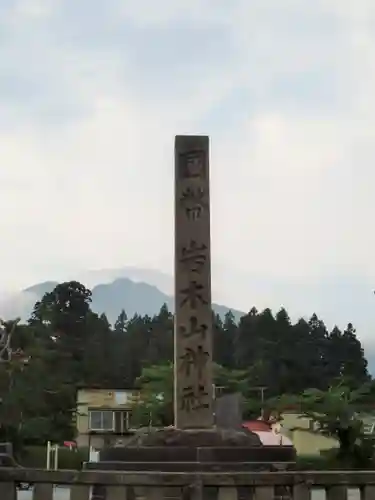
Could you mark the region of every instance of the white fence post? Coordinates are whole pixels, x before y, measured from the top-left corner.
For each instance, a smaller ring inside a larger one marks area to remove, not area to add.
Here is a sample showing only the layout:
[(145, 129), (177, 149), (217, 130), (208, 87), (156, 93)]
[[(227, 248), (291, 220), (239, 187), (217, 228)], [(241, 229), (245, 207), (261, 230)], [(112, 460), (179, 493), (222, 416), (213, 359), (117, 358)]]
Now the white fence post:
[(47, 446), (47, 450), (46, 465), (46, 469), (49, 470), (50, 470), (50, 466), (51, 458), (50, 456), (51, 452), (51, 443), (52, 442), (48, 441)]
[(55, 444), (54, 449), (54, 470), (58, 470), (58, 461), (59, 445), (57, 444)]

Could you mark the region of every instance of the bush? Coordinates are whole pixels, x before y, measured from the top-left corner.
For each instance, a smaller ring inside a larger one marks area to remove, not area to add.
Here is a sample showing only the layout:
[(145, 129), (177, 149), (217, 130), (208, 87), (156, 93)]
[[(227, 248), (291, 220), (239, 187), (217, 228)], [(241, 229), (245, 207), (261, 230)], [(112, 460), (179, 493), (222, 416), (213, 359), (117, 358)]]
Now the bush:
[[(59, 448), (58, 457), (58, 468), (62, 469), (81, 470), (83, 462), (88, 461), (89, 456), (89, 452), (87, 448), (82, 448), (71, 451), (67, 448)], [(37, 446), (30, 446), (24, 448), (19, 458), (19, 462), (23, 467), (34, 468), (46, 468), (47, 451), (47, 447)], [(51, 467), (53, 467), (53, 455), (51, 452)]]
[(335, 448), (322, 451), (320, 455), (306, 455), (298, 456), (296, 462), (296, 469), (301, 471), (314, 470), (374, 470), (375, 466), (372, 456), (373, 449), (371, 444), (365, 442), (365, 445), (356, 447), (351, 457), (342, 456), (339, 449)]
[(329, 470), (330, 467), (327, 458), (321, 455), (299, 455), (296, 460), (296, 469), (301, 471), (316, 470)]
[(374, 445), (372, 441), (364, 438), (360, 443), (354, 445), (354, 446), (350, 453), (345, 453), (340, 449), (327, 450), (322, 454), (331, 468), (346, 469), (374, 470), (375, 463), (374, 462)]

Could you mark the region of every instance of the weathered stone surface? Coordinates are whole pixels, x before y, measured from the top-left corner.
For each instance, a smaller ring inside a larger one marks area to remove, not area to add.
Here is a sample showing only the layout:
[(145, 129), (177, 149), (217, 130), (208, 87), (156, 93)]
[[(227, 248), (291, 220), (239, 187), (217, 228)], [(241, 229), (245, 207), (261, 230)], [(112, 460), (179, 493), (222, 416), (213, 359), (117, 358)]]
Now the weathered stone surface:
[(261, 441), (257, 434), (243, 430), (225, 429), (216, 428), (208, 429), (185, 429), (185, 430), (170, 428), (166, 428), (151, 432), (147, 434), (142, 433), (133, 437), (131, 441), (129, 441), (128, 446), (141, 446), (145, 447), (152, 446), (163, 447), (161, 446), (171, 447), (175, 446), (184, 447), (210, 447), (217, 446), (222, 447), (239, 446), (243, 447), (262, 446)]
[(174, 344), (175, 358), (174, 364), (175, 376), (175, 427), (180, 429), (209, 428), (213, 427), (212, 348), (211, 272), (210, 237), (209, 156), (209, 139), (205, 136), (176, 136), (175, 141), (175, 323)]
[(262, 461), (234, 462), (150, 462), (113, 461), (94, 463), (88, 463), (84, 468), (90, 470), (117, 471), (138, 472), (144, 471), (177, 472), (183, 473), (202, 472), (241, 472), (283, 470), (292, 470), (295, 466), (295, 457), (290, 452), (288, 455), (284, 452), (282, 457), (278, 457), (278, 461), (274, 460), (271, 452), (267, 460)]
[[(200, 447), (194, 448), (190, 447), (144, 447), (103, 449), (100, 454), (100, 464), (105, 463), (111, 463), (122, 461), (128, 463), (137, 463), (138, 465), (144, 463), (168, 463), (184, 465), (195, 462), (204, 463), (230, 464), (231, 463), (278, 462), (295, 459), (295, 451), (293, 447), (275, 446), (263, 446), (261, 447)], [(94, 469), (99, 463), (93, 463)]]
[(241, 393), (235, 393), (231, 394), (226, 394), (221, 396), (216, 399), (215, 404), (215, 422), (217, 427), (229, 429), (241, 429), (243, 421), (242, 416), (242, 407), (243, 399)]
[(209, 137), (197, 136), (177, 136), (175, 142), (175, 347), (174, 373), (175, 377), (175, 426), (163, 429), (140, 429), (124, 447), (101, 449), (99, 462), (85, 465), (90, 470), (142, 471), (181, 472), (185, 474), (201, 472), (242, 472), (272, 470), (291, 467), (295, 461), (295, 451), (293, 447), (277, 446), (263, 446), (258, 435), (242, 427), (241, 395), (227, 395), (216, 408), (219, 425), (214, 426), (214, 415), (212, 373), (212, 333), (209, 176)]

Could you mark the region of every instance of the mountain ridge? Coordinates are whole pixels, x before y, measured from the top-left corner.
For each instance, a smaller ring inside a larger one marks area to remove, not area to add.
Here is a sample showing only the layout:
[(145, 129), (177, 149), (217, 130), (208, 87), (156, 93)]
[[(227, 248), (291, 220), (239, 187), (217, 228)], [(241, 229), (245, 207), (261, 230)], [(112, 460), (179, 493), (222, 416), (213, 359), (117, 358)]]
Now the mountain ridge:
[[(126, 277), (120, 277), (108, 283), (99, 283), (92, 288), (92, 300), (91, 307), (93, 311), (99, 314), (105, 313), (110, 323), (114, 323), (123, 308), (129, 317), (135, 314), (152, 316), (158, 313), (163, 304), (166, 304), (171, 312), (174, 312), (174, 297), (163, 292), (155, 285), (142, 281), (134, 281)], [(42, 298), (44, 294), (52, 291), (59, 283), (56, 281), (45, 281), (23, 289), (20, 294), (19, 308), (15, 300), (13, 306), (13, 317), (20, 316), (24, 322), (30, 315), (35, 303)], [(213, 303), (213, 310), (222, 317), (228, 312), (232, 312), (237, 321), (244, 313), (238, 310), (222, 305)], [(3, 315), (1, 304), (0, 305), (0, 315)]]
[[(346, 277), (336, 278), (320, 284), (318, 280), (308, 283), (271, 279), (267, 276), (249, 275), (243, 272), (232, 274), (225, 268), (216, 270), (212, 293), (215, 311), (222, 317), (228, 310), (232, 310), (237, 321), (243, 314), (240, 309), (217, 305), (230, 303), (230, 291), (235, 287), (236, 297), (257, 297), (244, 306), (243, 311), (254, 305), (261, 311), (265, 306), (275, 310), (285, 307), (294, 322), (302, 317), (308, 320), (313, 311), (324, 319), (328, 329), (332, 329), (336, 323), (342, 330), (349, 321), (354, 323), (368, 359), (370, 372), (375, 374), (375, 346), (371, 332), (375, 325), (373, 302), (373, 293), (369, 294), (367, 290), (372, 290), (370, 280)], [(153, 269), (130, 267), (90, 270), (69, 274), (62, 280), (46, 280), (27, 287), (19, 292), (3, 294), (0, 298), (0, 318), (11, 319), (20, 316), (23, 321), (27, 320), (36, 302), (47, 292), (62, 281), (78, 281), (94, 292), (92, 309), (100, 314), (109, 310), (108, 319), (113, 323), (123, 307), (130, 317), (135, 312), (151, 315), (158, 313), (161, 306), (165, 302), (172, 312), (174, 308), (172, 275)], [(111, 297), (111, 290), (102, 285), (112, 285), (112, 291), (120, 285), (111, 284), (122, 278), (126, 278), (133, 282), (124, 291), (119, 290)], [(138, 299), (138, 304), (128, 289), (130, 287)], [(245, 301), (237, 300), (243, 306)], [(146, 287), (142, 295), (142, 286)]]

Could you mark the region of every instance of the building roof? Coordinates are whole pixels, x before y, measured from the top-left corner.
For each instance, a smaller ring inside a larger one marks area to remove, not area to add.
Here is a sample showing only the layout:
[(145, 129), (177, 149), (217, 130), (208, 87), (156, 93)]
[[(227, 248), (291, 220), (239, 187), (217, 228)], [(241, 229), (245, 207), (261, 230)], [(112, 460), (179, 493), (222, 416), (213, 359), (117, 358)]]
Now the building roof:
[(252, 420), (254, 421), (249, 421), (243, 422), (242, 426), (253, 432), (261, 431), (266, 432), (271, 432), (271, 429), (268, 423), (260, 420)]

